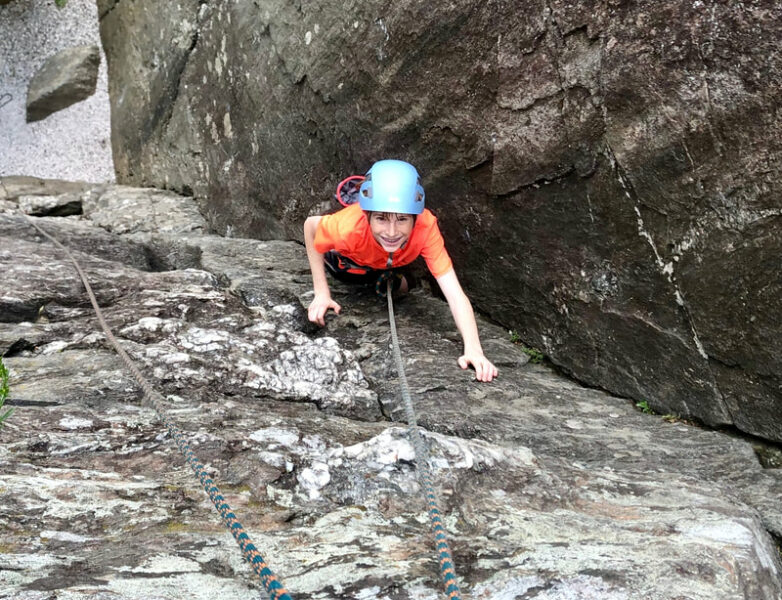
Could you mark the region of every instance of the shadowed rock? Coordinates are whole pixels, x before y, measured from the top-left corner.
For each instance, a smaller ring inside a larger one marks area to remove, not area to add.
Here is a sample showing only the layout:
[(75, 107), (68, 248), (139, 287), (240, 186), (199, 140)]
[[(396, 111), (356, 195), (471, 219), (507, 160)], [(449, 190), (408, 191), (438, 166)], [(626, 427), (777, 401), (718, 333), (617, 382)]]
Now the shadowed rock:
[(39, 121), (54, 113), (89, 97), (95, 92), (100, 61), (100, 49), (96, 46), (81, 46), (65, 49), (50, 57), (33, 77), (29, 84), (27, 98), (27, 122)]
[(39, 195), (23, 196), (19, 198), (19, 208), (26, 214), (36, 216), (63, 216), (76, 215), (82, 212), (81, 199), (72, 195), (64, 194), (57, 196), (45, 196)]

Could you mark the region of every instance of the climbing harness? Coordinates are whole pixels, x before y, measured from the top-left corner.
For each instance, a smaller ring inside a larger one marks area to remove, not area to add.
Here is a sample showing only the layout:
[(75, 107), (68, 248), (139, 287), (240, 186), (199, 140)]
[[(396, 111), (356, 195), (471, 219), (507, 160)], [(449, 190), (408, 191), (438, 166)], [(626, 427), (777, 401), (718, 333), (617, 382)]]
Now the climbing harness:
[(436, 496), (433, 485), (433, 478), (430, 467), (428, 450), (421, 435), (414, 410), (412, 400), (403, 365), (395, 321), (393, 305), (393, 281), (388, 278), (386, 295), (388, 303), (389, 322), (391, 332), (393, 353), (396, 365), (403, 397), (406, 416), (415, 452), (417, 472), (421, 486), (425, 493), (432, 531), (434, 535), (435, 545), (438, 553), (441, 578), (447, 597), (452, 600), (461, 600), (460, 591), (456, 581), (454, 565), (442, 522)]
[[(270, 600), (293, 600), (266, 562), (226, 501), (215, 483), (191, 449), (182, 431), (168, 417), (160, 394), (155, 391), (116, 339), (105, 320), (94, 293), (82, 268), (69, 250), (27, 216), (23, 215), (30, 225), (66, 254), (78, 273), (106, 338), (123, 361), (143, 391), (144, 395), (175, 442), (180, 452), (193, 471), (240, 548), (245, 559), (262, 582)], [(442, 521), (434, 487), (434, 481), (429, 462), (429, 454), (418, 426), (400, 352), (393, 307), (393, 294), (394, 278), (388, 276), (386, 292), (393, 351), (400, 382), (407, 420), (416, 458), (418, 478), (425, 495), (431, 527), (439, 560), (440, 575), (448, 600), (461, 600), (452, 558)]]
[(270, 600), (294, 600), (276, 577), (233, 512), (213, 480), (209, 477), (201, 463), (190, 448), (181, 430), (166, 416), (166, 412), (161, 402), (162, 396), (154, 390), (119, 344), (107, 324), (99, 307), (95, 296), (85, 274), (71, 252), (57, 240), (42, 229), (25, 214), (27, 220), (33, 227), (65, 253), (74, 265), (81, 279), (105, 336), (131, 372), (144, 393), (144, 397), (151, 405), (175, 441), (180, 451), (200, 482), (221, 517), (224, 524), (229, 530), (242, 551), (243, 555), (263, 584)]

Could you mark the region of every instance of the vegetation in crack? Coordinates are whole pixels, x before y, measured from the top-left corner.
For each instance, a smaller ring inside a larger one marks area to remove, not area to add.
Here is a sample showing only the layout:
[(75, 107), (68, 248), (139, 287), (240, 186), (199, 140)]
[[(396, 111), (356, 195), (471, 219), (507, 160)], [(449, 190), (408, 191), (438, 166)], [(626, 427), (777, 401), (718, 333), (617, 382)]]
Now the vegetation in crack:
[(522, 352), (529, 356), (531, 364), (539, 364), (545, 360), (545, 354), (536, 348), (525, 345), (518, 334), (515, 330), (509, 330), (510, 341), (515, 344), (521, 347)]
[(3, 406), (9, 393), (9, 373), (1, 357), (0, 360), (0, 429), (8, 418), (13, 413), (14, 409), (10, 408), (3, 412)]

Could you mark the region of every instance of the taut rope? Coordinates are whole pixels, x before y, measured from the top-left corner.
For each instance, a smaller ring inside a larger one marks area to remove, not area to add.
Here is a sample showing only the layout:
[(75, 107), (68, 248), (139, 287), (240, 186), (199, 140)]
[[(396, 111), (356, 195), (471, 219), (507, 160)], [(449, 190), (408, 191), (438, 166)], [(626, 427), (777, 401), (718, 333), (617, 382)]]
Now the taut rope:
[(395, 321), (392, 296), (393, 292), (393, 281), (389, 278), (387, 282), (387, 293), (388, 309), (393, 351), (400, 382), (406, 415), (415, 451), (417, 471), (420, 483), (425, 493), (432, 530), (438, 555), (441, 578), (447, 597), (452, 600), (461, 600), (460, 591), (456, 581), (454, 565), (442, 522), (436, 496), (433, 485), (433, 478), (429, 463), (429, 455), (418, 425), (403, 365)]

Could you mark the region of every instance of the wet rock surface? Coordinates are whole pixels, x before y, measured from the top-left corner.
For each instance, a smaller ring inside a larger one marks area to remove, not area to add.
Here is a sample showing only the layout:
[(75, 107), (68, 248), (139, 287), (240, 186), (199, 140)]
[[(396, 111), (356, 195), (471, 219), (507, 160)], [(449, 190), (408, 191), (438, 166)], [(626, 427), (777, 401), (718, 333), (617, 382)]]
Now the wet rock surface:
[[(265, 557), (295, 598), (430, 599), (441, 597), (437, 565), (393, 366), (385, 303), (366, 291), (334, 284), (334, 294), (344, 311), (323, 329), (310, 327), (303, 309), (312, 294), (305, 253), (299, 243), (225, 238), (207, 234), (191, 199), (116, 185), (81, 190), (82, 215), (34, 219), (68, 246), (85, 269), (116, 337), (164, 398), (170, 416), (182, 429)], [(580, 386), (544, 365), (533, 365), (500, 327), (481, 321), (482, 339), (502, 372), (493, 384), (480, 384), (455, 364), (461, 345), (446, 305), (420, 288), (395, 305), (406, 370), (434, 467), (436, 485), (464, 597), (558, 599), (778, 599), (782, 594), (782, 567), (775, 539), (782, 539), (782, 471), (762, 467), (749, 441), (640, 413), (631, 402)], [(201, 488), (101, 332), (70, 261), (21, 217), (23, 186), (5, 196), (0, 222), (0, 267), (6, 275), (0, 314), (0, 348), (11, 373), (10, 403), (17, 409), (0, 434), (0, 598), (245, 598), (261, 589)]]

